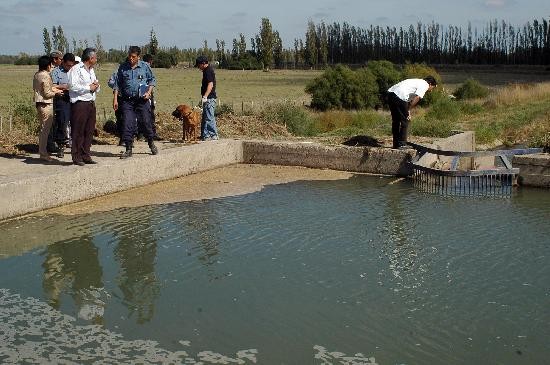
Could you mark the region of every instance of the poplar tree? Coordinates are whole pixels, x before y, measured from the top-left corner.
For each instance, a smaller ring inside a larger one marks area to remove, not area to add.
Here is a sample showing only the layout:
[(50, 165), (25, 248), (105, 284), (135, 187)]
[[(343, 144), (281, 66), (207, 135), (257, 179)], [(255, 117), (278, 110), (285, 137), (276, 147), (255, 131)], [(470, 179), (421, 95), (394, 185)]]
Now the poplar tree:
[(49, 55), (50, 54), (52, 50), (52, 46), (50, 36), (47, 28), (45, 26), (43, 29), (43, 39), (44, 51), (46, 55)]
[(260, 61), (262, 62), (264, 70), (269, 70), (273, 60), (273, 52), (274, 38), (273, 33), (272, 26), (268, 18), (262, 18), (260, 32), (260, 41), (259, 45), (260, 51)]
[(315, 26), (313, 22), (309, 20), (306, 34), (305, 45), (305, 61), (308, 66), (312, 67), (316, 66), (317, 62), (317, 36)]

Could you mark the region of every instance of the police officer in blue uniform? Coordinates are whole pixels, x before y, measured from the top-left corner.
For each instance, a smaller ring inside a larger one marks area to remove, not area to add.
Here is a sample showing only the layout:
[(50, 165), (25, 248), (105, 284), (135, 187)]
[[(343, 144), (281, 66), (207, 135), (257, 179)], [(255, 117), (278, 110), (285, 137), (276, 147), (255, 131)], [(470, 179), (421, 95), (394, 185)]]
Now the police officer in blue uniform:
[(158, 150), (154, 143), (154, 133), (152, 128), (151, 111), (151, 104), (148, 100), (151, 98), (154, 86), (156, 86), (156, 80), (150, 67), (147, 63), (140, 60), (141, 49), (136, 46), (131, 46), (128, 51), (128, 56), (126, 61), (119, 66), (116, 79), (116, 83), (113, 87), (113, 108), (116, 112), (120, 107), (124, 121), (123, 125), (122, 140), (127, 149), (121, 154), (120, 158), (124, 159), (132, 156), (133, 140), (138, 128), (138, 122), (147, 140), (152, 154), (156, 155)]

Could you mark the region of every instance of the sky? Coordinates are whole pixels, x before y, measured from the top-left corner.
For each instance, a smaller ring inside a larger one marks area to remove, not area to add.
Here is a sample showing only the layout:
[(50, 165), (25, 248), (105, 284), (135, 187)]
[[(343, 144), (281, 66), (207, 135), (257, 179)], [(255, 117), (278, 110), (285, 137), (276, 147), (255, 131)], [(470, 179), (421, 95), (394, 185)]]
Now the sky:
[(87, 39), (91, 46), (99, 33), (104, 49), (119, 49), (131, 45), (143, 45), (148, 43), (151, 29), (155, 31), (160, 47), (201, 48), (206, 40), (210, 48), (216, 48), (216, 39), (224, 40), (227, 48), (231, 49), (233, 39), (243, 32), (250, 47), (250, 38), (259, 33), (262, 18), (268, 18), (274, 30), (279, 32), (285, 48), (292, 48), (296, 38), (304, 39), (308, 21), (320, 24), (323, 20), (326, 24), (346, 22), (350, 25), (365, 28), (371, 25), (407, 27), (411, 24), (435, 22), (445, 26), (452, 25), (466, 27), (469, 22), (480, 30), (489, 20), (498, 19), (520, 27), (533, 20), (550, 19), (550, 0), (544, 0), (372, 0), (278, 0), (266, 2), (243, 0), (204, 0), (200, 1), (172, 0), (0, 0), (0, 54), (16, 55), (20, 53), (39, 54), (44, 51), (42, 29), (46, 26), (50, 32), (53, 25), (61, 25), (71, 45), (72, 39), (81, 40)]

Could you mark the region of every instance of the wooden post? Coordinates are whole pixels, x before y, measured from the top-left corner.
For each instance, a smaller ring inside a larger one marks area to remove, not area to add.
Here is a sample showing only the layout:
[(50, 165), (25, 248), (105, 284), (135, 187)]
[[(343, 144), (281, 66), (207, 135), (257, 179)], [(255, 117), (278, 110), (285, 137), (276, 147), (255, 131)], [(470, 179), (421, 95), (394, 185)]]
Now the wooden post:
[(9, 122), (9, 130), (11, 133), (12, 129), (12, 117), (14, 116), (10, 115)]
[(242, 103), (241, 110), (244, 115), (244, 100), (242, 100)]
[(106, 117), (106, 110), (107, 109), (103, 108), (104, 120), (102, 121), (106, 122), (107, 118)]
[(0, 116), (0, 134), (2, 133), (3, 129), (3, 118), (4, 117)]

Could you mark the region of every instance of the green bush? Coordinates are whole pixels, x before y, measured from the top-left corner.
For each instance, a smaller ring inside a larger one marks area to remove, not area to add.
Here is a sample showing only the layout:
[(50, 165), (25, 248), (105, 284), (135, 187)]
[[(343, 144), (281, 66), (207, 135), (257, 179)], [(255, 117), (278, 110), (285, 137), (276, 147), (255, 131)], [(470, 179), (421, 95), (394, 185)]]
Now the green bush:
[(307, 84), (306, 88), (306, 92), (312, 95), (311, 107), (318, 110), (343, 109), (360, 109), (368, 107), (373, 107), (378, 102), (378, 87), (374, 76), (371, 71), (365, 68), (353, 72), (348, 66), (338, 65), (333, 68), (327, 68), (324, 73)]
[(176, 54), (167, 52), (165, 51), (159, 51), (155, 56), (153, 66), (159, 68), (166, 68), (168, 69), (172, 67), (177, 65), (178, 62)]
[(438, 85), (442, 85), (442, 79), (438, 72), (434, 68), (427, 65), (423, 63), (416, 63), (414, 64), (406, 64), (403, 69), (402, 76), (403, 79), (412, 78), (424, 78), (428, 76), (432, 76), (437, 80)]
[(390, 87), (400, 81), (402, 76), (401, 73), (395, 66), (392, 62), (384, 60), (380, 61), (368, 61), (367, 69), (371, 71), (375, 78), (378, 86), (378, 93), (380, 96), (385, 94)]
[(439, 100), (447, 97), (443, 90), (442, 83), (442, 79), (438, 72), (433, 68), (423, 63), (416, 63), (414, 64), (406, 64), (403, 69), (402, 76), (403, 79), (412, 78), (420, 78), (422, 79), (428, 76), (433, 76), (436, 80), (438, 84), (437, 88), (426, 94), (419, 104), (422, 106), (426, 106), (431, 105), (435, 103)]
[(444, 98), (439, 98), (429, 109), (424, 116), (418, 118), (414, 118), (410, 125), (411, 125), (411, 134), (431, 137), (447, 137), (451, 135), (451, 131), (457, 129), (457, 122), (462, 114), (460, 109), (460, 105), (455, 101), (446, 97)]
[(288, 101), (285, 102), (268, 104), (260, 111), (260, 116), (266, 123), (276, 123), (285, 125), (288, 131), (295, 135), (304, 136), (309, 136), (316, 135), (318, 132), (314, 125), (314, 121), (309, 114), (303, 107)]
[(462, 114), (461, 112), (461, 108), (458, 102), (447, 97), (441, 97), (443, 98), (438, 98), (426, 113), (425, 116), (427, 120), (434, 121), (442, 121), (457, 122)]
[(453, 130), (457, 129), (455, 124), (451, 121), (445, 120), (439, 120), (429, 119), (424, 116), (418, 118), (414, 118), (410, 124), (410, 133), (414, 135), (430, 137), (445, 138), (451, 135)]
[(489, 89), (483, 85), (478, 81), (472, 78), (468, 78), (454, 93), (454, 97), (455, 96), (459, 99), (466, 99), (481, 98), (486, 97), (489, 93)]

